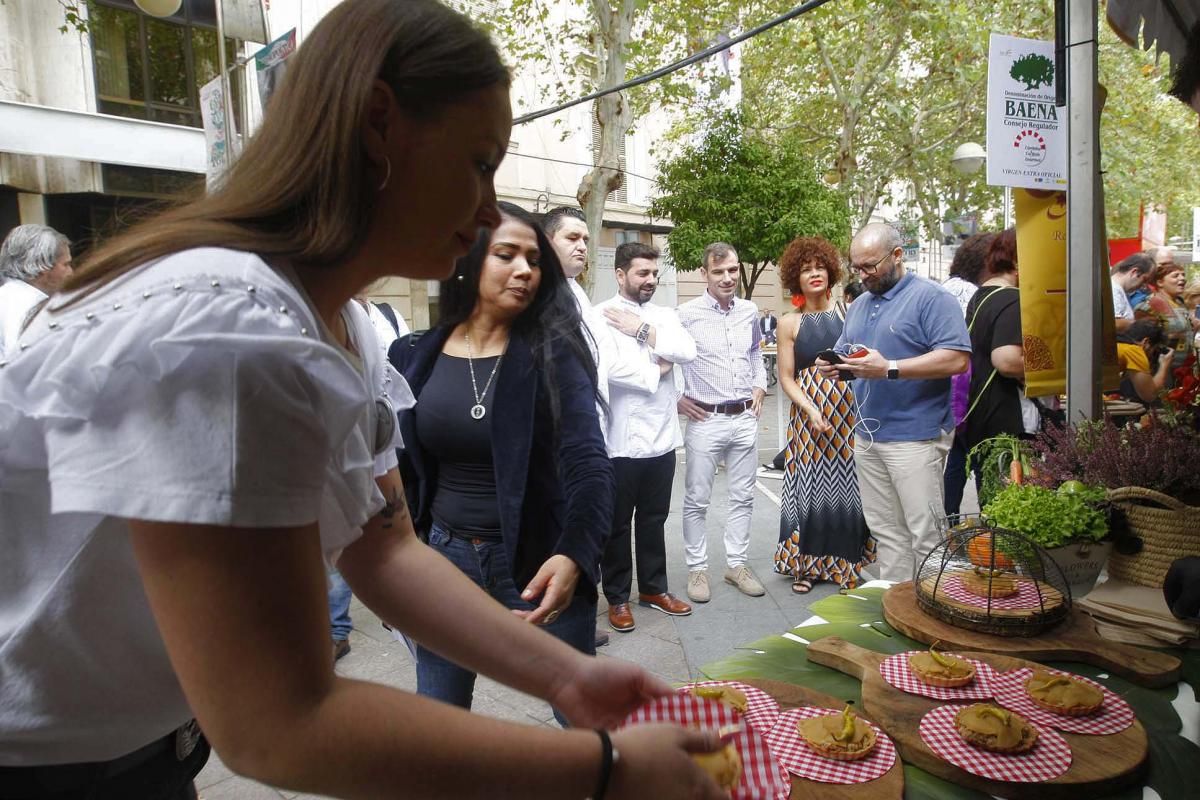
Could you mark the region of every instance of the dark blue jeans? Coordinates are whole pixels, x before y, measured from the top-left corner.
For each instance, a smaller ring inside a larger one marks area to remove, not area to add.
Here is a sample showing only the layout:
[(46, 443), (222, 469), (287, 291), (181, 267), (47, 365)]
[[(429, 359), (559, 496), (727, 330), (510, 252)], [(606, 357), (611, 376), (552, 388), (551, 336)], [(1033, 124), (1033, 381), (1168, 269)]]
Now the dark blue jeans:
[[(513, 581), (503, 542), (498, 540), (470, 539), (451, 534), (434, 524), (429, 535), (429, 545), (442, 554), (492, 597), (508, 609), (531, 610), (537, 606), (521, 599), (520, 590)], [(468, 709), (471, 705), (476, 674), (419, 645), (417, 655), (417, 690), (420, 694)], [(596, 601), (577, 595), (554, 623), (543, 626), (546, 631), (580, 651), (590, 655), (595, 655)], [(554, 713), (560, 724), (566, 725), (566, 721), (555, 708)]]
[(329, 585), (328, 596), (331, 626), (331, 638), (336, 641), (347, 640), (353, 628), (349, 611), (351, 603), (352, 590), (338, 571), (334, 570), (328, 573)]
[(963, 436), (960, 432), (956, 431), (953, 444), (948, 454), (944, 474), (944, 511), (948, 517), (960, 513), (960, 507), (966, 484), (966, 457), (967, 451)]

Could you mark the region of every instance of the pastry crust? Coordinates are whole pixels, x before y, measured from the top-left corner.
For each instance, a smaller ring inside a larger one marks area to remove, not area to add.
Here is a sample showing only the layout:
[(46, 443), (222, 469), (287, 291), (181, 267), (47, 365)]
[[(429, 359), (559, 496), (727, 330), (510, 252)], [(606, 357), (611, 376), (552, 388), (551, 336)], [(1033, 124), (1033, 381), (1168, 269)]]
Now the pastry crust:
[(802, 739), (816, 753), (828, 759), (840, 761), (856, 761), (867, 757), (874, 749), (877, 743), (876, 733), (870, 726), (858, 718), (854, 718), (854, 732), (847, 742), (833, 738), (843, 731), (845, 723), (844, 714), (839, 712), (803, 720), (797, 726)]
[(960, 736), (971, 745), (993, 752), (1005, 754), (1017, 754), (1027, 752), (1033, 748), (1039, 735), (1038, 730), (1019, 714), (989, 703), (979, 703), (964, 707), (955, 716), (955, 727)]
[(691, 686), (688, 692), (695, 696), (715, 700), (733, 708), (742, 714), (746, 713), (748, 706), (748, 699), (742, 691), (730, 686), (722, 686), (709, 685), (705, 686)]
[(938, 654), (952, 663), (948, 666), (942, 665), (928, 652), (912, 653), (907, 659), (911, 671), (918, 680), (927, 685), (946, 688), (955, 688), (965, 686), (973, 681), (976, 673), (975, 666), (964, 659), (942, 653)]
[(692, 753), (693, 760), (707, 772), (721, 788), (727, 791), (731, 791), (738, 785), (742, 770), (742, 762), (738, 752), (733, 744), (728, 744), (723, 749), (710, 753)]
[(1102, 706), (1104, 698), (1103, 693), (1092, 685), (1069, 676), (1045, 671), (1036, 671), (1025, 683), (1025, 691), (1033, 703), (1043, 709), (1064, 716), (1084, 716), (1095, 712)]
[(1018, 593), (1019, 589), (1015, 575), (998, 571), (989, 576), (987, 571), (978, 570), (960, 572), (960, 582), (964, 590), (974, 595), (985, 598), (990, 597), (994, 599), (1012, 596)]

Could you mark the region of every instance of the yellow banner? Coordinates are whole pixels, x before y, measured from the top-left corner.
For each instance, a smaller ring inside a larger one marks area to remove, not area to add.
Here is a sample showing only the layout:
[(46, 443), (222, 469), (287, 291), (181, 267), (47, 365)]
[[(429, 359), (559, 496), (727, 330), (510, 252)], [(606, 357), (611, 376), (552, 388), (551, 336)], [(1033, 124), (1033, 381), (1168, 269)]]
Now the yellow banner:
[[(1025, 355), (1026, 394), (1031, 397), (1065, 394), (1066, 377), (1067, 326), (1067, 236), (1066, 195), (1062, 192), (1014, 188), (1012, 192), (1015, 205), (1023, 340)], [(1120, 379), (1116, 361), (1114, 312), (1108, 274), (1105, 270), (1100, 277), (1103, 325), (1102, 339), (1103, 389), (1117, 389)]]

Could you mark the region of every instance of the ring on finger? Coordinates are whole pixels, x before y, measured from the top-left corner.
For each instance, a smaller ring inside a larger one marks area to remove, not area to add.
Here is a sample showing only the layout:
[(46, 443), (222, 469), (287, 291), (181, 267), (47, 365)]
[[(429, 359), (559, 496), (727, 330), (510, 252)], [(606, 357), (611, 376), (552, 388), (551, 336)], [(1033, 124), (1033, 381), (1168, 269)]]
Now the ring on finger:
[(560, 610), (555, 610), (547, 614), (543, 621), (547, 624), (554, 622), (558, 618), (560, 614)]

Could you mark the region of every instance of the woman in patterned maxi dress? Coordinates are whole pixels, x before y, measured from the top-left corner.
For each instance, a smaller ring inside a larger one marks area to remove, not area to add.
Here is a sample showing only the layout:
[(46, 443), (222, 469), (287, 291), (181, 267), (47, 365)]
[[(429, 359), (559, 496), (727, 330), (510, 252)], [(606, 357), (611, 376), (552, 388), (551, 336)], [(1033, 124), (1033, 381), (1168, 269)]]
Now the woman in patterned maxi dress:
[(781, 388), (791, 401), (781, 501), (780, 539), (774, 558), (775, 572), (792, 576), (794, 593), (807, 594), (815, 581), (831, 581), (843, 588), (854, 588), (861, 581), (861, 568), (875, 559), (875, 545), (863, 517), (854, 463), (855, 408), (852, 383), (828, 380), (819, 374), (813, 362), (820, 351), (834, 347), (844, 325), (844, 307), (831, 301), (831, 288), (841, 277), (840, 257), (830, 243), (820, 238), (799, 238), (790, 243), (779, 263), (781, 282), (791, 294), (798, 311), (779, 321), (779, 367)]

